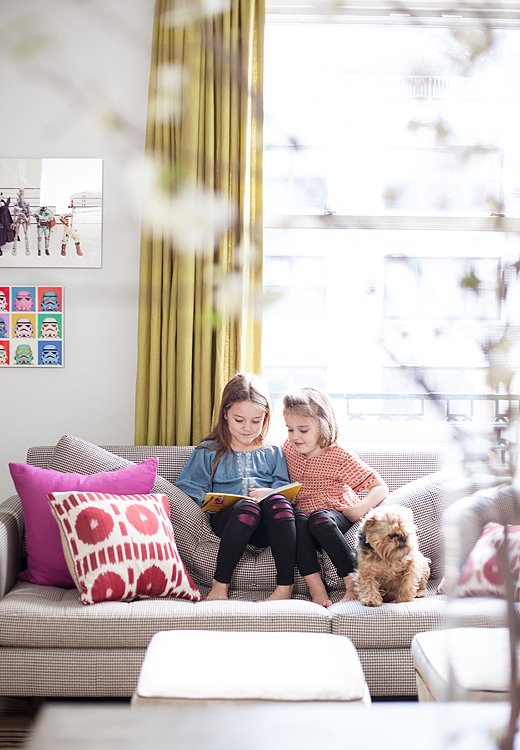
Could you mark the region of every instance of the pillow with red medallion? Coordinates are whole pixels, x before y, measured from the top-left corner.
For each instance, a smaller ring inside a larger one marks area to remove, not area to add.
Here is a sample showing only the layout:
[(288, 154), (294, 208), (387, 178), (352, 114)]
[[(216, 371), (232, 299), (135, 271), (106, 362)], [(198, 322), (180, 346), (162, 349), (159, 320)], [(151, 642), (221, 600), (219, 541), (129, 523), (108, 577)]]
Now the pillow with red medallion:
[[(505, 597), (505, 585), (499, 553), (500, 548), (504, 541), (504, 526), (496, 522), (488, 522), (483, 529), (481, 535), (469, 555), (463, 567), (454, 592), (456, 596), (464, 597), (473, 596), (490, 596)], [(511, 574), (515, 592), (515, 601), (520, 601), (520, 526), (507, 525), (507, 550)], [(442, 581), (438, 593), (447, 593)]]
[(115, 495), (101, 492), (71, 491), (50, 493), (48, 497), (52, 513), (59, 526), (63, 549), (69, 570), (84, 604), (92, 604), (103, 601), (127, 601), (137, 598), (171, 597), (200, 601), (201, 595), (185, 569), (176, 547), (173, 530), (169, 516), (169, 500), (164, 494)]

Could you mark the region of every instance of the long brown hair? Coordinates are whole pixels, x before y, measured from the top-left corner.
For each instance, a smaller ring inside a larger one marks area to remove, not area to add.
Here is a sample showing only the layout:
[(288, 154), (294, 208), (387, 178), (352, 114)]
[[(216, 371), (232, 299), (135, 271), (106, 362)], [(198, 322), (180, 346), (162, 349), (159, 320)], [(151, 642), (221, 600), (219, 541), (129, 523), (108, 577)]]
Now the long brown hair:
[(271, 417), (271, 408), (269, 395), (265, 385), (260, 377), (251, 373), (237, 373), (225, 386), (222, 395), (217, 421), (211, 432), (204, 440), (210, 443), (207, 448), (217, 451), (212, 470), (213, 477), (219, 462), (225, 453), (231, 449), (231, 443), (232, 439), (226, 417), (227, 412), (234, 403), (248, 401), (259, 406), (264, 412), (264, 418), (260, 435), (254, 441), (260, 445), (264, 443), (269, 429)]
[(294, 392), (286, 394), (283, 399), (284, 413), (287, 411), (292, 411), (302, 416), (314, 419), (318, 422), (320, 435), (318, 443), (321, 448), (327, 447), (337, 442), (339, 434), (339, 430), (333, 406), (331, 401), (327, 394), (319, 389), (311, 387), (306, 387)]

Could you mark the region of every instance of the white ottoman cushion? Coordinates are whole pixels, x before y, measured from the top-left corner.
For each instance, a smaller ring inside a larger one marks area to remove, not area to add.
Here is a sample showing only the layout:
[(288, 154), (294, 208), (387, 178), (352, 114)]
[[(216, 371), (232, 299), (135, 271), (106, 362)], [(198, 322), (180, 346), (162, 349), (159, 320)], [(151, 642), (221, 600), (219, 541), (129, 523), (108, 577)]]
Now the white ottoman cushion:
[[(509, 693), (510, 670), (509, 633), (507, 628), (473, 628), (469, 627), (417, 633), (412, 640), (412, 655), (417, 677), (417, 681), (420, 700), (431, 700), (444, 701), (449, 697), (460, 700), (493, 701), (507, 700)], [(450, 679), (452, 691), (450, 696)]]
[(364, 676), (356, 650), (348, 638), (329, 634), (274, 632), (240, 632), (188, 630), (160, 631), (150, 641), (139, 676), (134, 702), (202, 699), (206, 700), (309, 701), (370, 701)]

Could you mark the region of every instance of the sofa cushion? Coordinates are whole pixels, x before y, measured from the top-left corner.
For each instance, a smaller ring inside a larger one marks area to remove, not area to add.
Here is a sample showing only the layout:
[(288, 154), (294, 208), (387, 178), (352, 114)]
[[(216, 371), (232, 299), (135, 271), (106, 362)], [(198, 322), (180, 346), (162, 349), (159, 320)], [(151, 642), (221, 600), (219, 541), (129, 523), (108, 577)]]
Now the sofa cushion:
[(164, 494), (133, 494), (119, 495), (97, 492), (61, 492), (49, 494), (49, 503), (60, 530), (64, 550), (70, 572), (79, 591), (81, 603), (88, 604), (109, 600), (129, 601), (135, 598), (170, 596), (197, 601), (202, 597), (186, 572), (177, 550), (169, 514), (169, 502)]
[(435, 595), (437, 581), (428, 581), (428, 596), (403, 603), (384, 603), (378, 607), (367, 607), (356, 601), (335, 603), (327, 609), (333, 618), (331, 632), (349, 637), (358, 649), (409, 648), (414, 635), (418, 632), (440, 629), (446, 625), (447, 618), (469, 627), (497, 627), (505, 625), (507, 621), (507, 612), (504, 600), (488, 598), (458, 600), (455, 606), (443, 596)]
[[(381, 505), (397, 504), (410, 508), (414, 516), (414, 521), (417, 527), (418, 539), (420, 551), (431, 560), (430, 576), (433, 580), (442, 577), (443, 563), (443, 553), (442, 514), (445, 502), (445, 483), (446, 475), (442, 472), (437, 472), (412, 481), (389, 493)], [(331, 591), (344, 588), (343, 580), (338, 577), (335, 569), (327, 555), (323, 554), (322, 564), (326, 585)], [(354, 548), (362, 518), (350, 528), (346, 535), (347, 542)]]
[[(294, 600), (274, 602), (233, 600), (192, 602), (173, 598), (141, 599), (129, 603), (112, 601), (101, 602), (95, 606), (81, 605), (77, 590), (35, 586), (27, 583), (18, 583), (0, 602), (0, 646), (35, 649), (36, 645), (42, 648), (59, 650), (57, 659), (64, 649), (118, 649), (123, 661), (125, 649), (146, 648), (153, 634), (161, 630), (178, 629), (282, 631), (329, 633), (331, 626), (331, 616), (326, 608), (307, 601)], [(91, 667), (97, 669), (97, 661)], [(104, 658), (101, 651), (98, 658)]]
[(10, 463), (9, 467), (14, 484), (21, 501), (24, 515), (27, 556), (27, 569), (20, 574), (20, 579), (42, 585), (75, 587), (67, 567), (61, 544), (59, 531), (50, 509), (47, 497), (48, 493), (70, 490), (83, 490), (103, 491), (120, 493), (149, 492), (152, 488), (156, 474), (157, 458), (150, 458), (138, 464), (130, 464), (126, 467), (110, 471), (99, 471), (89, 475), (39, 468), (26, 464)]

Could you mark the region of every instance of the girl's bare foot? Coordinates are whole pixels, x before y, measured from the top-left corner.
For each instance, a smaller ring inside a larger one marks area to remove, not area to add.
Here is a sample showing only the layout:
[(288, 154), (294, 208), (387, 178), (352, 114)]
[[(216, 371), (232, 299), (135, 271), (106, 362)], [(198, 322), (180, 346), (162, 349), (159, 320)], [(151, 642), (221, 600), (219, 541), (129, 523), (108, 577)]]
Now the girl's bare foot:
[(312, 602), (325, 607), (331, 606), (332, 602), (329, 597), (322, 579), (320, 573), (315, 573), (304, 577), (308, 587)]
[(293, 587), (292, 585), (277, 585), (273, 593), (264, 601), (271, 601), (286, 600), (291, 599), (292, 595)]
[(229, 584), (222, 583), (214, 580), (212, 582), (212, 587), (210, 591), (206, 597), (205, 601), (220, 600), (228, 600), (228, 594)]

